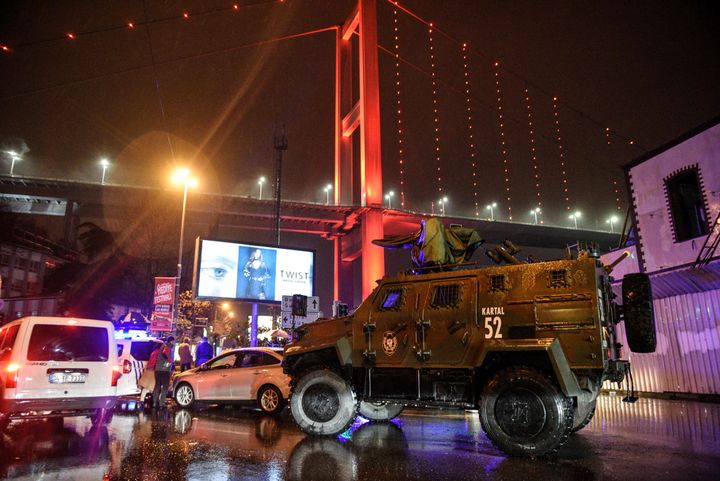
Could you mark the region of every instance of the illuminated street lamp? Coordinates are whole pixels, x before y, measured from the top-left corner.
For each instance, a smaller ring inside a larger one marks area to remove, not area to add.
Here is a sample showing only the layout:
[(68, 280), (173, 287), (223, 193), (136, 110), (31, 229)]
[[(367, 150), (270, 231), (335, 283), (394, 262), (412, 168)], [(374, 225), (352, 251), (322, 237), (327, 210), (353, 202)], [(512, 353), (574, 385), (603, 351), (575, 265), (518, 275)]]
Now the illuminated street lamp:
[(329, 205), (329, 199), (330, 191), (332, 190), (332, 186), (331, 184), (327, 184), (324, 188), (324, 192), (326, 193), (326, 205)]
[(574, 221), (574, 228), (577, 229), (578, 229), (577, 219), (581, 217), (581, 212), (579, 211), (577, 211), (568, 217)]
[(607, 218), (606, 223), (610, 224), (611, 233), (614, 233), (614, 223), (618, 221), (618, 220), (617, 216), (613, 215), (608, 220)]
[(14, 176), (14, 166), (16, 161), (18, 161), (22, 160), (22, 159), (21, 155), (14, 151), (6, 151), (6, 154), (10, 157), (11, 161), (11, 165), (9, 174), (10, 176)]
[(448, 201), (448, 199), (446, 196), (438, 200), (438, 204), (440, 208), (441, 216), (445, 216), (445, 206)]
[(388, 194), (385, 195), (385, 199), (388, 201), (388, 209), (391, 209), (392, 207), (392, 199), (394, 196), (394, 191), (389, 191)]
[(188, 191), (189, 188), (197, 187), (198, 182), (196, 178), (192, 176), (190, 170), (185, 168), (181, 168), (176, 170), (173, 174), (172, 179), (174, 183), (183, 185), (183, 200), (181, 216), (179, 245), (177, 269), (177, 280), (175, 289), (174, 308), (174, 321), (177, 322), (178, 316), (179, 286), (182, 273), (182, 257), (183, 247), (184, 229), (186, 210)]
[(266, 180), (264, 176), (261, 176), (258, 181), (259, 189), (259, 200), (263, 200), (262, 199), (263, 183), (264, 184)]
[(108, 160), (104, 158), (100, 160), (99, 164), (100, 164), (102, 168), (101, 185), (105, 185), (105, 181), (106, 171), (110, 164)]
[(494, 208), (498, 207), (496, 202), (493, 202), (493, 203), (486, 206), (486, 209), (489, 209), (491, 214), (491, 219), (489, 220), (493, 221), (495, 220), (494, 217)]
[(535, 216), (535, 225), (537, 225), (537, 215), (541, 212), (540, 207), (535, 207), (534, 209), (530, 211), (530, 215), (531, 214)]

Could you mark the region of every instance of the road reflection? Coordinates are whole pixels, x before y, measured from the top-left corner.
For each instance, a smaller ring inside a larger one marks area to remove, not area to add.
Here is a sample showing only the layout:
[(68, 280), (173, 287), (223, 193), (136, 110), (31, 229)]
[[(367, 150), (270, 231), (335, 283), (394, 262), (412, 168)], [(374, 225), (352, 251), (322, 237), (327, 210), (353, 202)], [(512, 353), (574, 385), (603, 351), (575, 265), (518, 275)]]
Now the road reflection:
[(167, 481), (284, 480), (410, 480), (425, 481), (477, 479), (484, 480), (517, 479), (668, 479), (668, 473), (682, 474), (684, 479), (716, 479), (720, 465), (719, 431), (720, 405), (642, 399), (632, 406), (621, 402), (619, 397), (606, 396), (600, 399), (597, 416), (586, 428), (571, 437), (555, 458), (537, 460), (508, 458), (488, 441), (480, 425), (477, 412), (408, 410), (392, 423), (357, 422), (341, 436), (324, 438), (305, 436), (296, 426), (288, 410), (277, 416), (268, 416), (254, 410), (213, 407), (195, 410), (173, 409), (144, 413), (116, 414), (108, 428), (92, 429), (88, 419), (70, 418), (63, 423), (35, 421), (13, 423), (0, 440), (0, 477), (21, 480), (158, 480)]

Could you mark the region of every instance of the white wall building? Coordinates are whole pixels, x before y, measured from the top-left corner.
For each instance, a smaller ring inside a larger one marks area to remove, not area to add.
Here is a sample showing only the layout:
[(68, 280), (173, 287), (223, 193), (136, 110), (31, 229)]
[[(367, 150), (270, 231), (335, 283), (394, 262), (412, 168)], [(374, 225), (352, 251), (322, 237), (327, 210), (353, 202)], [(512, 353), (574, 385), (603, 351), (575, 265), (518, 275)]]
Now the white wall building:
[[(713, 250), (709, 247), (720, 234), (717, 223), (720, 212), (720, 117), (695, 129), (672, 142), (649, 153), (624, 166), (632, 203), (632, 216), (637, 235), (637, 243), (627, 264), (620, 264), (613, 274), (618, 283), (624, 274), (634, 271), (647, 272), (651, 278), (658, 338), (657, 352), (650, 354), (630, 354), (637, 391), (693, 393), (720, 395), (720, 248)], [(616, 258), (617, 251), (603, 256), (605, 261)]]

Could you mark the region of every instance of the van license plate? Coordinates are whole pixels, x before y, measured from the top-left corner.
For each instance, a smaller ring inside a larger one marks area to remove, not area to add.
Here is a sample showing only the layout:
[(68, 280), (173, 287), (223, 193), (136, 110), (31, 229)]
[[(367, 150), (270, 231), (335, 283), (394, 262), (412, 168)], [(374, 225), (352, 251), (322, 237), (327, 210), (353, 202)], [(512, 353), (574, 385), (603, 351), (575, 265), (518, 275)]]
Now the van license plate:
[(62, 384), (65, 383), (86, 383), (86, 374), (84, 373), (70, 372), (72, 373), (57, 372), (49, 375), (49, 382), (52, 383)]

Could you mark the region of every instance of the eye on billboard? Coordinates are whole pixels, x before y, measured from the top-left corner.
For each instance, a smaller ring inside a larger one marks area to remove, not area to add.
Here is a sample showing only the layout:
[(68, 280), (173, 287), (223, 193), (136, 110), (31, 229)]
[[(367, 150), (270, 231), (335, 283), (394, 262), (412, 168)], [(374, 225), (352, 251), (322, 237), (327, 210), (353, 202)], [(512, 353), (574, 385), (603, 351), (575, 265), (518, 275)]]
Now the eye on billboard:
[(198, 238), (196, 242), (194, 278), (193, 291), (197, 299), (223, 299), (268, 302), (280, 302), (283, 295), (302, 294), (308, 296), (314, 295), (314, 269), (315, 253), (311, 250), (307, 250), (240, 243)]

